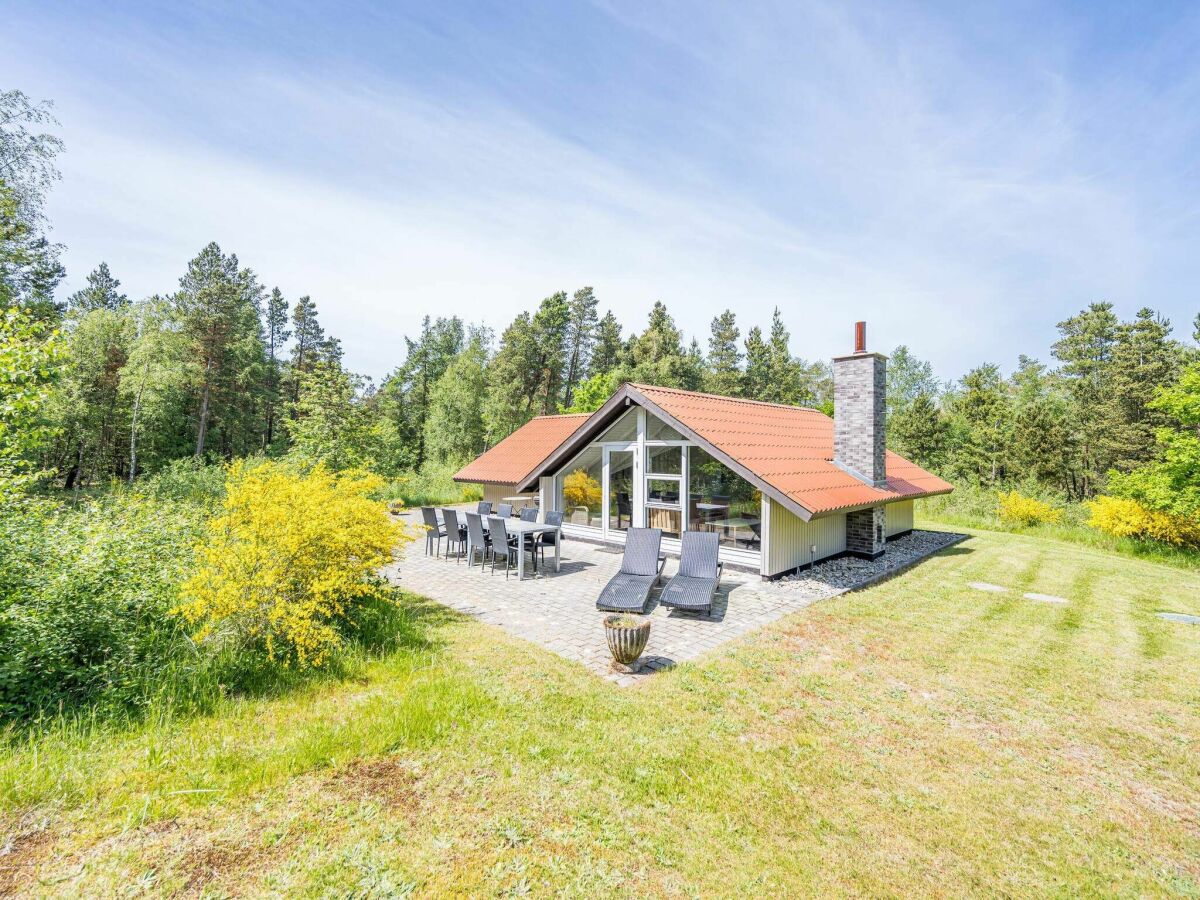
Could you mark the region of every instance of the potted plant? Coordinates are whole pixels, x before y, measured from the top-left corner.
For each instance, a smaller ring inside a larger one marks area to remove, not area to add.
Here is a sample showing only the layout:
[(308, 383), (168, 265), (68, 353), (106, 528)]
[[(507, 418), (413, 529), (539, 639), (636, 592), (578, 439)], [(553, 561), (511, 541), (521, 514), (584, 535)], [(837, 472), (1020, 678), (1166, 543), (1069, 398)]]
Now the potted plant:
[(649, 617), (626, 614), (607, 615), (604, 620), (607, 643), (614, 660), (614, 669), (628, 673), (637, 672), (640, 666), (638, 660), (646, 646), (651, 624)]

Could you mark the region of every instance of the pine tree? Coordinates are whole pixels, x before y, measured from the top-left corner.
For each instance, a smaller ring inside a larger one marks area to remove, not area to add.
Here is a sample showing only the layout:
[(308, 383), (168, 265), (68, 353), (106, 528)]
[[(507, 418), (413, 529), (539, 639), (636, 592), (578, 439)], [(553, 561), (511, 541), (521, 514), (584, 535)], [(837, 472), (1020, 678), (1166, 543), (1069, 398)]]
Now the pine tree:
[(954, 447), (952, 465), (960, 474), (977, 482), (994, 485), (1005, 476), (1006, 452), (1009, 442), (1011, 408), (1006, 388), (998, 367), (992, 364), (985, 364), (972, 370), (962, 379), (960, 391), (954, 395), (952, 408), (957, 427), (957, 446)]
[(190, 340), (196, 372), (197, 398), (195, 458), (204, 457), (210, 424), (216, 411), (224, 423), (221, 448), (229, 455), (244, 450), (245, 422), (254, 407), (247, 399), (258, 379), (263, 357), (260, 312), (262, 288), (251, 270), (240, 269), (236, 255), (225, 256), (216, 242), (208, 244), (189, 264), (174, 300), (183, 330)]
[(1063, 363), (1061, 371), (1071, 399), (1070, 426), (1077, 449), (1077, 457), (1068, 476), (1071, 496), (1077, 499), (1092, 496), (1105, 472), (1111, 467), (1114, 459), (1111, 436), (1118, 413), (1112, 390), (1112, 358), (1116, 343), (1119, 323), (1110, 303), (1093, 303), (1086, 310), (1058, 324), (1060, 339), (1052, 346), (1055, 357)]
[(763, 338), (761, 329), (756, 325), (751, 328), (745, 341), (745, 356), (746, 362), (742, 395), (748, 398), (758, 400), (766, 400), (770, 393), (769, 384), (771, 376), (771, 361), (770, 348)]
[(622, 380), (639, 382), (666, 387), (682, 387), (694, 378), (695, 360), (688, 358), (683, 349), (681, 332), (676, 326), (665, 305), (660, 301), (655, 303), (649, 317), (646, 330), (631, 340), (626, 361), (621, 371)]
[(939, 410), (934, 396), (920, 392), (890, 417), (887, 426), (887, 436), (889, 447), (914, 462), (926, 468), (938, 471), (944, 466), (949, 436), (949, 425)]
[(280, 400), (281, 370), (281, 355), (283, 347), (291, 336), (291, 331), (288, 327), (288, 304), (279, 288), (275, 287), (267, 299), (264, 315), (264, 332), (268, 357), (266, 373), (267, 377), (265, 388), (266, 420), (263, 444), (264, 449), (269, 449), (274, 441), (277, 408)]
[(1176, 382), (1183, 360), (1183, 349), (1171, 338), (1171, 323), (1147, 307), (1137, 311), (1134, 321), (1119, 326), (1112, 353), (1111, 380), (1112, 397), (1116, 402), (1117, 418), (1111, 424), (1109, 442), (1113, 467), (1120, 471), (1129, 471), (1151, 460), (1156, 452), (1155, 433), (1170, 422), (1166, 415), (1150, 406), (1159, 388)]
[(1058, 379), (1046, 372), (1046, 367), (1034, 359), (1021, 354), (1016, 372), (1012, 375), (1013, 422), (1009, 452), (1016, 469), (1042, 484), (1051, 485), (1064, 490), (1068, 488), (1071, 463), (1075, 450), (1069, 425), (1070, 409), (1069, 399), (1063, 391)]
[(522, 311), (501, 335), (499, 348), (486, 373), (487, 395), (484, 410), (486, 440), (489, 445), (497, 442), (532, 418), (531, 402), (540, 379), (540, 373), (535, 367), (539, 352), (530, 314)]
[(711, 321), (711, 332), (708, 343), (709, 350), (707, 359), (708, 375), (706, 390), (719, 395), (736, 397), (741, 395), (743, 374), (741, 368), (742, 355), (738, 346), (740, 331), (737, 326), (735, 313), (727, 309)]
[(536, 349), (533, 364), (538, 377), (533, 393), (527, 399), (529, 413), (545, 415), (558, 412), (560, 398), (563, 392), (567, 348), (566, 343), (570, 310), (566, 292), (558, 292), (542, 300), (531, 321), (531, 332)]
[(592, 352), (588, 371), (589, 377), (611, 372), (621, 365), (624, 354), (624, 345), (621, 326), (613, 313), (609, 310), (601, 319), (596, 330), (596, 339)]
[(289, 375), (291, 383), (293, 404), (298, 401), (302, 376), (310, 372), (320, 356), (320, 349), (326, 340), (324, 329), (320, 325), (316, 304), (306, 295), (299, 298), (292, 311), (293, 333), (295, 341), (292, 349)]
[(102, 261), (97, 268), (86, 277), (87, 286), (72, 294), (67, 303), (68, 310), (83, 314), (98, 309), (117, 310), (129, 304), (127, 296), (119, 292), (120, 281), (113, 277), (106, 263)]
[(562, 403), (563, 407), (571, 407), (575, 389), (588, 372), (590, 359), (597, 337), (597, 300), (591, 287), (583, 287), (575, 292), (570, 302), (565, 341), (566, 345), (567, 360)]
[(768, 379), (764, 389), (765, 395), (762, 399), (777, 403), (794, 404), (799, 403), (801, 390), (798, 367), (790, 352), (790, 335), (782, 321), (780, 310), (777, 306), (773, 312), (771, 329), (767, 347), (768, 371)]

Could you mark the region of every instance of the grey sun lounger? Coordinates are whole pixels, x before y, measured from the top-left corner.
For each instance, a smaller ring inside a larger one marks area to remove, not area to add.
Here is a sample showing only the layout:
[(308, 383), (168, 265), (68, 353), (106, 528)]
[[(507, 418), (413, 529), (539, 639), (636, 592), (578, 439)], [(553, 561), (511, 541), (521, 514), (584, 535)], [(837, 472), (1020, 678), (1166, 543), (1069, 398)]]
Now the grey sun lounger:
[(660, 556), (662, 530), (655, 528), (632, 528), (627, 531), (621, 570), (606, 585), (596, 603), (598, 609), (606, 611), (644, 613), (648, 604), (651, 591), (657, 582), (665, 565), (665, 557)]
[(722, 564), (718, 559), (719, 537), (716, 532), (687, 531), (682, 536), (680, 561), (678, 573), (671, 578), (659, 599), (660, 605), (686, 611), (707, 613), (711, 612), (713, 598), (719, 586)]

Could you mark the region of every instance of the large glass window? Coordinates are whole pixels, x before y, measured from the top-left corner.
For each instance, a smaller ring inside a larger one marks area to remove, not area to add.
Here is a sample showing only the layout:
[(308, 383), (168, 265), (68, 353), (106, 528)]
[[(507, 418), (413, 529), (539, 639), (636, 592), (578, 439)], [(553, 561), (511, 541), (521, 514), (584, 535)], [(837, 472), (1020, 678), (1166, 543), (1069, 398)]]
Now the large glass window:
[(760, 550), (761, 532), (761, 494), (754, 486), (737, 475), (701, 448), (693, 446), (689, 448), (689, 479), (688, 528), (692, 530), (709, 530), (717, 533), (723, 546)]
[(665, 422), (648, 412), (647, 415), (647, 440), (662, 440), (677, 441), (684, 440), (682, 435)]
[(596, 442), (631, 442), (637, 440), (637, 407), (631, 407), (598, 438)]
[(677, 446), (648, 446), (646, 450), (647, 460), (646, 470), (649, 475), (659, 474), (664, 475), (682, 475), (683, 447)]
[(566, 523), (597, 527), (601, 526), (603, 457), (601, 447), (589, 446), (559, 473), (555, 480), (558, 500), (558, 508), (564, 512)]

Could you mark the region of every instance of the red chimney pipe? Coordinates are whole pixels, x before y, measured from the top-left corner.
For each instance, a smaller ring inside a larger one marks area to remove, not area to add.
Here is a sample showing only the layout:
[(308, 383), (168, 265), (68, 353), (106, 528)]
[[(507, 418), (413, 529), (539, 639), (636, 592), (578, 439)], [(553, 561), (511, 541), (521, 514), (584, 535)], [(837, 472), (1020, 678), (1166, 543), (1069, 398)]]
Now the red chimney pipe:
[(855, 323), (855, 353), (866, 353), (866, 325), (865, 321), (860, 321)]

